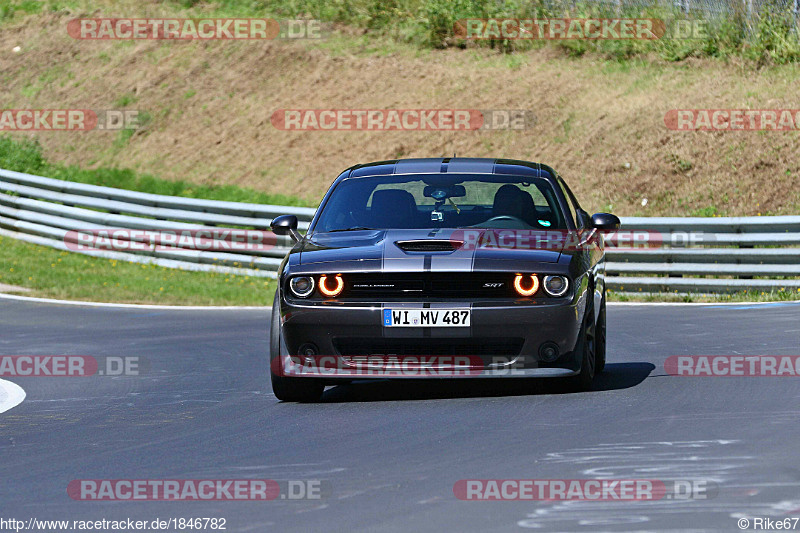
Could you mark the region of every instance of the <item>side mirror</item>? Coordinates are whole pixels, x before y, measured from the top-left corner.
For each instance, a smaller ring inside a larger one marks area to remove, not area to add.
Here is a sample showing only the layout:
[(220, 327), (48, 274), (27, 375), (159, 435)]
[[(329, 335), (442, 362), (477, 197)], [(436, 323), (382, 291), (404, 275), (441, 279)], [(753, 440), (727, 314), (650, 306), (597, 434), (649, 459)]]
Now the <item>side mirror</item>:
[(615, 215), (607, 213), (595, 213), (591, 218), (592, 227), (602, 231), (607, 231), (618, 230), (620, 226), (620, 219)]
[(270, 225), (272, 231), (277, 235), (289, 235), (295, 242), (299, 242), (302, 237), (297, 230), (298, 224), (298, 218), (294, 215), (282, 215), (273, 219)]

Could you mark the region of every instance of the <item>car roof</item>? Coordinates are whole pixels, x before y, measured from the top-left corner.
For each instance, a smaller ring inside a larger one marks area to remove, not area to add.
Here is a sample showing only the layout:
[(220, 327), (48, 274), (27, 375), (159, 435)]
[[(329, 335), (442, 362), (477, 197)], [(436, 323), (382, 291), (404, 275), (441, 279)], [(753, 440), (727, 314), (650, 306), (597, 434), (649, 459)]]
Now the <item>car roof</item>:
[(463, 174), (497, 174), (539, 177), (554, 180), (557, 174), (551, 167), (540, 163), (512, 159), (490, 158), (454, 158), (425, 158), (388, 160), (356, 165), (344, 171), (340, 177), (345, 178), (406, 174), (458, 173)]

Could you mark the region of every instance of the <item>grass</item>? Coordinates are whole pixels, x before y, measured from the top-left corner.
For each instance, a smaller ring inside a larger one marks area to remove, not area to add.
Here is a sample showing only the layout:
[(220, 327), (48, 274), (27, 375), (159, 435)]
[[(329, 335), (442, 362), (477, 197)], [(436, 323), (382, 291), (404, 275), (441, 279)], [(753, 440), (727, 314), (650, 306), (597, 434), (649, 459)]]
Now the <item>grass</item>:
[[(41, 146), (37, 142), (25, 139), (19, 140), (0, 135), (0, 168), (58, 179), (156, 194), (194, 198), (240, 202), (308, 207), (316, 207), (311, 202), (297, 197), (281, 194), (272, 194), (233, 185), (200, 185), (181, 180), (173, 181), (163, 179), (147, 174), (141, 174), (129, 169), (105, 168), (89, 169), (50, 163), (43, 158)], [(126, 146), (133, 130), (122, 130), (115, 143), (119, 149)]]
[[(580, 57), (588, 53), (619, 61), (655, 55), (665, 61), (682, 61), (690, 57), (743, 58), (758, 65), (800, 62), (800, 33), (791, 12), (792, 3), (778, 0), (767, 0), (761, 5), (759, 13), (748, 19), (740, 1), (728, 0), (729, 16), (701, 20), (702, 13), (694, 12), (688, 15), (674, 8), (660, 6), (656, 3), (624, 6), (619, 10), (616, 4), (585, 1), (556, 3), (485, 0), (172, 0), (168, 2), (185, 16), (252, 17), (270, 17), (280, 19), (311, 18), (361, 29), (382, 41), (390, 40), (413, 44), (421, 49), (487, 47), (505, 53), (554, 46), (570, 57)], [(676, 29), (675, 21), (701, 21), (703, 31), (674, 38), (669, 34), (658, 40), (583, 40), (549, 41), (496, 39), (466, 42), (455, 35), (454, 22), (469, 18), (590, 18), (649, 18), (664, 20), (668, 31)], [(88, 0), (0, 0), (0, 23), (44, 11), (56, 11), (68, 7), (78, 10), (98, 7)]]
[(175, 4), (192, 11), (203, 9), (221, 16), (253, 16), (283, 18), (311, 18), (358, 27), (381, 38), (411, 43), (423, 48), (435, 48), (479, 46), (492, 48), (505, 53), (553, 45), (572, 58), (589, 53), (598, 53), (608, 58), (621, 61), (654, 54), (666, 61), (681, 61), (690, 57), (745, 58), (759, 64), (780, 64), (800, 61), (800, 36), (791, 14), (791, 3), (769, 0), (762, 5), (760, 14), (748, 19), (742, 12), (741, 2), (732, 1), (728, 4), (732, 14), (725, 17), (700, 21), (702, 31), (673, 38), (672, 33), (658, 40), (574, 40), (545, 43), (541, 41), (497, 39), (465, 42), (455, 36), (454, 22), (468, 18), (651, 18), (665, 21), (668, 31), (675, 31), (677, 21), (691, 20), (698, 14), (686, 15), (677, 9), (658, 6), (655, 2), (650, 6), (629, 6), (618, 9), (616, 5), (593, 2), (563, 2), (548, 6), (541, 2), (499, 2), (493, 0), (218, 0), (209, 3), (198, 0), (171, 0)]
[(30, 14), (39, 13), (43, 7), (43, 3), (37, 0), (2, 0), (0, 3), (0, 21), (1, 21), (13, 18), (17, 13)]
[(27, 243), (0, 236), (0, 283), (33, 289), (29, 296), (97, 302), (113, 302), (142, 304), (232, 306), (244, 305), (263, 306), (271, 305), (276, 285), (272, 279), (203, 272), (193, 272), (91, 257), (80, 254)]
[(762, 291), (742, 291), (726, 294), (667, 293), (642, 293), (620, 292), (609, 290), (606, 295), (609, 302), (673, 302), (696, 303), (775, 302), (800, 300), (800, 290), (780, 290), (768, 292)]
[(126, 107), (137, 101), (137, 98), (132, 94), (128, 93), (121, 96), (114, 102), (114, 107), (119, 108)]

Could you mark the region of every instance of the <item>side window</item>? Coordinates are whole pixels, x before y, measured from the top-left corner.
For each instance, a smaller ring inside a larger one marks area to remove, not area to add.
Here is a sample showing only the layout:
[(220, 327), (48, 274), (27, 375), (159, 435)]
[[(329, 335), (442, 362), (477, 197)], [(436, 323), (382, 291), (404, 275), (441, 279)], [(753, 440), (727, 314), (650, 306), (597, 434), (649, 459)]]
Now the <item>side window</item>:
[(569, 190), (563, 180), (559, 177), (557, 180), (559, 185), (566, 200), (567, 205), (570, 212), (571, 218), (575, 223), (576, 227), (580, 228), (584, 226), (583, 225), (581, 219), (577, 216), (577, 212), (574, 204), (573, 203), (574, 198)]
[(563, 190), (564, 190), (570, 205), (570, 209), (576, 218), (576, 223), (579, 228), (585, 228), (591, 225), (590, 217), (588, 215), (580, 206), (577, 200), (572, 192), (563, 180), (559, 176), (559, 180)]

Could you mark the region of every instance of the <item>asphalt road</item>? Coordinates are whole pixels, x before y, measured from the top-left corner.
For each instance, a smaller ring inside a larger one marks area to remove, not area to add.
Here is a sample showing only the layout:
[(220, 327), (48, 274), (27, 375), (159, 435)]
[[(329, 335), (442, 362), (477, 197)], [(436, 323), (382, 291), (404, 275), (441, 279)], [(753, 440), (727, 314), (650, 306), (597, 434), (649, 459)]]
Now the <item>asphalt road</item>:
[[(319, 405), (279, 403), (272, 394), (267, 377), (268, 311), (179, 311), (78, 307), (4, 300), (0, 302), (0, 355), (73, 355), (141, 357), (150, 371), (139, 376), (48, 377), (4, 378), (23, 387), (28, 398), (0, 416), (0, 518), (88, 520), (225, 517), (228, 531), (515, 531), (532, 527), (544, 531), (738, 531), (738, 517), (792, 518), (800, 515), (800, 377), (678, 377), (665, 374), (664, 361), (669, 355), (800, 355), (800, 305), (791, 303), (762, 305), (608, 306), (609, 365), (590, 394), (556, 394), (551, 387), (516, 381), (423, 383), (377, 381), (329, 388)], [(457, 500), (452, 488), (459, 479), (700, 479), (715, 488), (709, 499), (666, 499), (642, 502), (477, 502)], [(99, 502), (71, 500), (66, 491), (69, 481), (79, 479), (241, 479), (322, 480), (322, 499), (255, 502)]]

